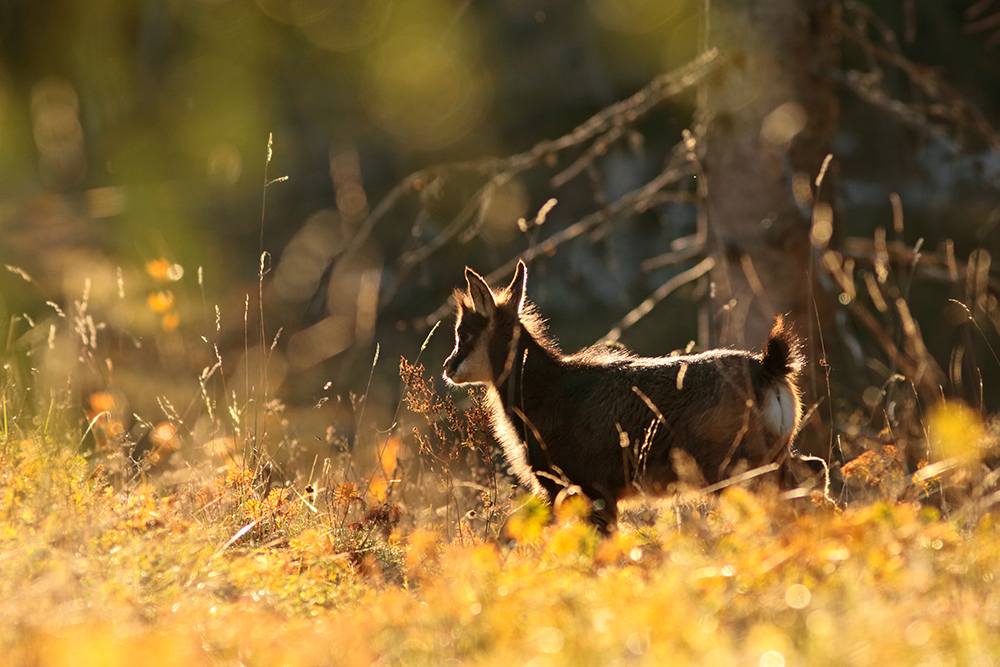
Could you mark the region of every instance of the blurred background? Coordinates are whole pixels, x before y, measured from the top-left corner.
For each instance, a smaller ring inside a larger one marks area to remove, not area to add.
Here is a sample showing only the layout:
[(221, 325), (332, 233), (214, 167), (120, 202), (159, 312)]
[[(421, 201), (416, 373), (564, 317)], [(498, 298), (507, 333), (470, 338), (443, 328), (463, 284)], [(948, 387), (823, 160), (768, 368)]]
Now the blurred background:
[[(585, 144), (569, 156), (531, 148), (567, 135), (594, 115), (698, 57), (705, 47), (705, 3), (694, 0), (62, 0), (0, 2), (0, 260), (0, 315), (7, 333), (8, 377), (37, 375), (39, 394), (59, 388), (84, 414), (110, 399), (133, 438), (145, 438), (159, 424), (185, 424), (183, 431), (203, 443), (213, 438), (219, 414), (243, 408), (276, 420), (277, 440), (324, 439), (330, 424), (349, 435), (390, 428), (399, 412), (398, 357), (417, 358), (436, 376), (452, 344), (448, 317), (420, 351), (467, 264), (485, 275), (608, 206), (660, 174), (699, 108), (694, 87), (661, 103), (618, 140), (594, 151), (572, 178), (552, 180), (589, 149)], [(856, 27), (863, 15), (871, 40), (912, 66), (886, 70), (884, 89), (910, 100), (933, 97), (913, 82), (923, 72), (949, 84), (949, 102), (974, 107), (978, 130), (906, 117), (862, 94), (848, 72), (869, 72), (877, 53), (833, 32), (840, 65), (816, 74), (832, 81), (837, 99), (831, 179), (837, 214), (835, 238), (872, 238), (876, 227), (893, 229), (892, 192), (906, 213), (897, 241), (937, 252), (948, 238), (962, 264), (977, 247), (998, 254), (1000, 156), (988, 138), (1000, 119), (1000, 2), (875, 0), (865, 5), (832, 3), (833, 13)], [(644, 269), (643, 262), (677, 249), (672, 243), (698, 229), (697, 183), (690, 175), (672, 192), (533, 258), (528, 290), (567, 351), (593, 343), (687, 263)], [(621, 342), (643, 354), (664, 354), (699, 339), (699, 286), (679, 291), (624, 334)], [(964, 296), (966, 287), (912, 279), (906, 293), (934, 356), (947, 368), (957, 337), (970, 335), (945, 314), (949, 296)], [(968, 342), (987, 381), (978, 396), (990, 411), (999, 406), (994, 329)], [(876, 373), (852, 388), (840, 404), (873, 407), (864, 390), (887, 381)], [(509, 178), (489, 180), (521, 154), (530, 156)], [(540, 226), (528, 224), (552, 198), (557, 200)]]

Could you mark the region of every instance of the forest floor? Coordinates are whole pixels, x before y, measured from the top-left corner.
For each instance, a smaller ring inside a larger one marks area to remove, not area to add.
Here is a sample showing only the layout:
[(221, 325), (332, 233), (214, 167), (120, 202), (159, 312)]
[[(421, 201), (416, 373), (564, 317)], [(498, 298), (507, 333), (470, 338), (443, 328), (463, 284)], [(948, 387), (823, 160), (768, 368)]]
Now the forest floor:
[(601, 540), (583, 519), (583, 504), (567, 501), (552, 518), (543, 504), (524, 498), (505, 528), (515, 541), (471, 533), (459, 523), (449, 536), (429, 528), (403, 528), (387, 506), (351, 523), (288, 486), (262, 493), (251, 472), (233, 461), (177, 486), (144, 474), (123, 482), (78, 452), (81, 434), (57, 433), (42, 420), (27, 434), (10, 426), (4, 410), (0, 460), (0, 662), (6, 665), (436, 665), (761, 665), (996, 665), (1000, 661), (1000, 528), (983, 497), (943, 511), (913, 495), (914, 484), (891, 446), (862, 458), (844, 473), (867, 491), (850, 503), (834, 503), (819, 493), (797, 497), (733, 486), (711, 499), (660, 507), (647, 519), (624, 520), (614, 536)]

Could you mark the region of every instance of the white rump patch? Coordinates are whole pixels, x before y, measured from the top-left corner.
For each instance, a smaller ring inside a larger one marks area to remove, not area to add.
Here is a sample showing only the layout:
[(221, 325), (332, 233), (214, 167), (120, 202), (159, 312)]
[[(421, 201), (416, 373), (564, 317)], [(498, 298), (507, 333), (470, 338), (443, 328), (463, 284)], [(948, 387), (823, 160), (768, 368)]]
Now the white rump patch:
[(782, 437), (786, 437), (791, 435), (797, 420), (797, 402), (791, 388), (784, 384), (769, 388), (765, 395), (761, 411), (765, 427), (770, 431)]

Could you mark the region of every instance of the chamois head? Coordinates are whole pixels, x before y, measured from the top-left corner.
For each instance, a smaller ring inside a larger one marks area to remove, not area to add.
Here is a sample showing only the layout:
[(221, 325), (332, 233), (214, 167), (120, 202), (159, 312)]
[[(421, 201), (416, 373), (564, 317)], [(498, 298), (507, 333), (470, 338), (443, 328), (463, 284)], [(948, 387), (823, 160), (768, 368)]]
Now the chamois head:
[(444, 363), (444, 378), (454, 384), (496, 384), (505, 366), (507, 357), (516, 347), (516, 337), (520, 335), (522, 313), (531, 308), (525, 305), (526, 265), (519, 260), (512, 282), (504, 289), (495, 291), (490, 288), (481, 276), (470, 268), (466, 267), (467, 290), (455, 289), (457, 308), (455, 335), (455, 348)]

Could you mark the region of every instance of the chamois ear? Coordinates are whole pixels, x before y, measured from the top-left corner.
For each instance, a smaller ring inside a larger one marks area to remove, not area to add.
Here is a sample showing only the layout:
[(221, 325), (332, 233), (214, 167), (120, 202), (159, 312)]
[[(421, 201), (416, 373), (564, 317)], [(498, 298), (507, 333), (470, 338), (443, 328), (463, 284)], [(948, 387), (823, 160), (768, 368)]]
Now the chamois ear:
[(474, 271), (470, 268), (466, 267), (465, 273), (468, 286), (468, 291), (472, 299), (475, 311), (484, 316), (490, 316), (494, 313), (496, 306), (495, 299), (489, 287), (483, 279)]
[(520, 312), (524, 304), (526, 288), (527, 270), (525, 263), (521, 260), (519, 260), (512, 282), (507, 288), (511, 296), (511, 303), (516, 304), (518, 313)]

